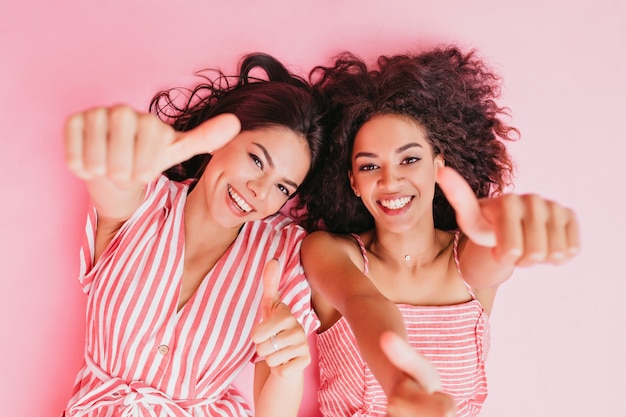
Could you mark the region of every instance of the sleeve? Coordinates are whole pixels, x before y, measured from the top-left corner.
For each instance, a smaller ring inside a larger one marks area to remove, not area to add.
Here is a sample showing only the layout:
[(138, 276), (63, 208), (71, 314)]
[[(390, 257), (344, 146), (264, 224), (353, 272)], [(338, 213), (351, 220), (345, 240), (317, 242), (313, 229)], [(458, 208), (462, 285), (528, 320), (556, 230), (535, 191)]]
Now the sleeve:
[(139, 218), (154, 207), (163, 198), (157, 198), (167, 190), (167, 185), (169, 181), (165, 176), (160, 176), (158, 179), (146, 186), (146, 193), (143, 203), (137, 210), (120, 228), (100, 257), (94, 266), (95, 241), (97, 230), (97, 213), (96, 209), (90, 201), (89, 205), (86, 223), (85, 232), (80, 250), (79, 269), (79, 281), (85, 293), (89, 293), (94, 280), (102, 266), (111, 255), (115, 253), (121, 241), (131, 228), (131, 226)]
[[(311, 297), (311, 289), (306, 278), (300, 259), (300, 246), (306, 234), (302, 227), (291, 224), (282, 229), (271, 238), (274, 250), (270, 252), (268, 259), (277, 258), (281, 267), (281, 276), (278, 290), (281, 301), (287, 305), (296, 319), (302, 326), (308, 338), (320, 327), (320, 321), (312, 308)], [(255, 353), (251, 359), (252, 364), (263, 359)]]
[(282, 302), (289, 306), (294, 317), (301, 323), (308, 337), (320, 327), (320, 322), (312, 307), (311, 300), (311, 289), (304, 273), (300, 258), (300, 250), (301, 244), (306, 234), (300, 227), (294, 225), (288, 232), (286, 237), (287, 243), (284, 252), (280, 258), (281, 265), (283, 265), (281, 273), (281, 280), (279, 288), (279, 292)]

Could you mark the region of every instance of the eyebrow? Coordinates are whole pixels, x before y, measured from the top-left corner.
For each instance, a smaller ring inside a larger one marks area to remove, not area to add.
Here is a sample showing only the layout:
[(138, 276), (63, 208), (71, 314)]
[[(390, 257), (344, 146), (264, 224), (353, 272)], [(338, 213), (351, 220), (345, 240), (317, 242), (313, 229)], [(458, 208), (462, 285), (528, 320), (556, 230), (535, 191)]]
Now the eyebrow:
[[(413, 147), (415, 147), (424, 148), (421, 144), (413, 142), (406, 144), (398, 148), (394, 151), (398, 154), (403, 152)], [(369, 157), (373, 158), (378, 156), (377, 154), (370, 152), (360, 152), (355, 155), (354, 159), (356, 159), (360, 157)]]
[[(253, 142), (254, 145), (261, 149), (262, 152), (270, 167), (274, 168), (274, 163), (269, 153), (265, 147), (259, 143)], [(294, 182), (286, 178), (283, 178), (283, 181), (289, 185), (296, 189), (298, 189), (298, 185)]]

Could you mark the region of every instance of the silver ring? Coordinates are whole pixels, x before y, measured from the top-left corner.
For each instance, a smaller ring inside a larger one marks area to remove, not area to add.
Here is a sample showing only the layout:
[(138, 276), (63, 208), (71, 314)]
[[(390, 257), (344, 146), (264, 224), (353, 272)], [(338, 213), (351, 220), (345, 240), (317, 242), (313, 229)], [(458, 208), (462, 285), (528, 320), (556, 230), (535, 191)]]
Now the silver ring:
[(270, 342), (274, 350), (275, 351), (279, 350), (279, 348), (276, 342), (276, 334), (272, 334), (270, 338)]

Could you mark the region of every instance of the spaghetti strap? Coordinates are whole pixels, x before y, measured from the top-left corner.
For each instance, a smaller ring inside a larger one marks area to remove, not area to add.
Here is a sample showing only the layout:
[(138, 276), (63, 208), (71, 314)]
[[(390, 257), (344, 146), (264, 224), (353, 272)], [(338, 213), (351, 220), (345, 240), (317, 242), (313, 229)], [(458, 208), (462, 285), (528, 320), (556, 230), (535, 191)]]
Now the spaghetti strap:
[(453, 248), (455, 264), (456, 264), (457, 270), (469, 292), (472, 298), (472, 299), (476, 299), (476, 297), (471, 287), (465, 280), (461, 272), (459, 259), (458, 254), (458, 245), (460, 237), (460, 229), (455, 232), (454, 240), (454, 244)]
[(350, 233), (350, 236), (354, 237), (359, 245), (364, 262), (364, 271), (363, 271), (365, 275), (368, 275), (368, 270), (369, 270), (368, 266), (369, 262), (367, 255), (367, 252), (363, 242), (359, 235), (355, 233)]

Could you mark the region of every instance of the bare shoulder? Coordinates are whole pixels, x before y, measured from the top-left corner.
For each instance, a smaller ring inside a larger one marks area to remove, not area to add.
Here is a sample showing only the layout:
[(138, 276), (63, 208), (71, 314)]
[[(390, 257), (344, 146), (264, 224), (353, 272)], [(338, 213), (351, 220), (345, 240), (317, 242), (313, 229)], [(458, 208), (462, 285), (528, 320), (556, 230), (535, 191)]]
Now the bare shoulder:
[(358, 247), (353, 236), (333, 233), (326, 231), (320, 230), (311, 233), (306, 237), (303, 243), (303, 251), (322, 250), (326, 252), (331, 251), (349, 252)]
[[(302, 254), (301, 258), (305, 273), (311, 285), (313, 306), (321, 322), (320, 333), (334, 324), (341, 316), (340, 312), (345, 306), (345, 301), (355, 292), (365, 293), (375, 291), (375, 288), (363, 274), (364, 261), (359, 245), (353, 236), (340, 234), (336, 234), (325, 231), (317, 231), (308, 235), (302, 245)], [(362, 289), (365, 286), (367, 290)]]
[[(356, 277), (360, 280), (365, 270), (365, 260), (359, 244), (354, 236), (350, 235), (332, 233), (325, 231), (317, 231), (308, 235), (302, 245), (301, 259), (306, 274), (310, 281), (323, 280), (321, 281), (335, 280), (338, 273), (343, 277), (340, 281), (345, 280), (346, 274)], [(365, 234), (359, 236), (365, 239)]]

